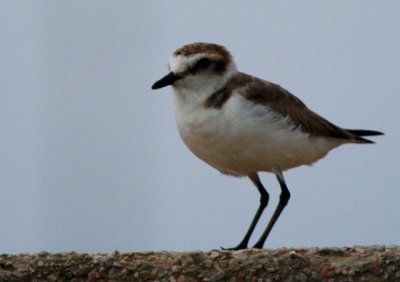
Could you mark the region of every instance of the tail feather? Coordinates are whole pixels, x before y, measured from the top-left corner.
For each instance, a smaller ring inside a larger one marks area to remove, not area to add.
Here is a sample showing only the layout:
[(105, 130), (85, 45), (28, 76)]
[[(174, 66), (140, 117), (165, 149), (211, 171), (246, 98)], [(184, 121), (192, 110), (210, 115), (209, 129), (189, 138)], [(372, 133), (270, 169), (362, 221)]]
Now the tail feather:
[(371, 140), (361, 137), (364, 136), (371, 136), (384, 135), (384, 133), (378, 131), (368, 130), (358, 130), (346, 129), (346, 131), (353, 135), (353, 138), (356, 138), (354, 139), (363, 143), (371, 143), (369, 144), (376, 143)]
[(384, 133), (378, 131), (370, 130), (358, 130), (346, 129), (346, 131), (347, 131), (354, 135), (359, 136), (371, 136), (384, 135)]

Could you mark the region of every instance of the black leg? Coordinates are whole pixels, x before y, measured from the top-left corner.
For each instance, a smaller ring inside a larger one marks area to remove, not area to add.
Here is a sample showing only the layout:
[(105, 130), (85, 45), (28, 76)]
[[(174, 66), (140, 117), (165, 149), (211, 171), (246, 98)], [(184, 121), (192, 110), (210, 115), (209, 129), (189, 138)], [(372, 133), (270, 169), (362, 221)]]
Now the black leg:
[[(247, 248), (249, 240), (261, 215), (263, 211), (266, 207), (268, 203), (269, 198), (269, 194), (268, 193), (263, 186), (259, 178), (257, 173), (249, 175), (250, 180), (254, 183), (258, 190), (260, 194), (260, 204), (248, 230), (242, 240), (236, 247), (230, 248), (227, 250), (236, 250), (243, 249)], [(221, 248), (225, 250), (227, 249)]]
[(283, 210), (287, 204), (289, 200), (290, 197), (290, 193), (285, 183), (282, 172), (280, 169), (275, 171), (275, 173), (281, 188), (281, 192), (279, 202), (277, 207), (267, 227), (258, 241), (254, 246), (254, 248), (259, 248), (259, 249), (263, 248), (264, 243), (269, 234), (280, 215)]

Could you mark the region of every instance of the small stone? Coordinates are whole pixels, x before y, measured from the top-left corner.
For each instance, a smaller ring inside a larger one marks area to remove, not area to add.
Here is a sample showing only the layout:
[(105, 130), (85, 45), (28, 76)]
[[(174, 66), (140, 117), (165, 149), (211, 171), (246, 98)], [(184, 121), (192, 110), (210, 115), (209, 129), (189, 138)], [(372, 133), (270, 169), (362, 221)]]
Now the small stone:
[(144, 262), (141, 264), (142, 269), (147, 270), (153, 269), (154, 267), (154, 265), (152, 263)]
[(221, 272), (218, 272), (214, 275), (211, 277), (210, 276), (210, 280), (211, 282), (220, 281), (225, 277), (225, 273), (223, 271), (219, 271)]
[(205, 267), (208, 268), (212, 267), (213, 263), (213, 261), (209, 259), (206, 259), (204, 262)]
[(121, 263), (118, 261), (114, 261), (112, 265), (113, 267), (120, 268), (122, 267)]
[(54, 273), (50, 274), (45, 278), (49, 281), (57, 281), (58, 277), (58, 275)]
[(197, 263), (203, 261), (204, 257), (204, 254), (202, 252), (198, 251), (191, 253), (191, 256), (195, 263)]
[(340, 248), (336, 247), (329, 248), (325, 247), (323, 248), (322, 248), (317, 252), (321, 255), (328, 255), (343, 256), (344, 254), (344, 250)]
[(185, 267), (190, 265), (194, 263), (195, 262), (191, 255), (184, 255), (182, 258), (182, 265)]
[(213, 259), (217, 258), (218, 256), (219, 258), (219, 252), (215, 251), (212, 251), (210, 254), (210, 258)]
[(117, 271), (114, 269), (110, 269), (108, 273), (108, 277), (111, 279), (117, 278), (118, 276), (118, 271)]
[(177, 281), (178, 282), (182, 282), (186, 281), (186, 276), (183, 274), (182, 274), (178, 276)]
[(50, 255), (50, 253), (45, 251), (42, 251), (37, 254), (37, 255), (41, 257), (48, 256)]
[(222, 268), (224, 268), (228, 267), (228, 261), (226, 260), (221, 260), (220, 259), (219, 264)]
[(317, 279), (318, 277), (318, 276), (317, 272), (313, 271), (311, 274), (311, 276), (313, 279)]
[(387, 281), (388, 277), (389, 279), (389, 274), (386, 272), (384, 272), (383, 276), (382, 279), (383, 277), (382, 281)]
[(395, 275), (396, 278), (400, 278), (400, 270), (396, 272)]
[(323, 265), (321, 269), (321, 275), (325, 278), (327, 278), (332, 269), (331, 270), (330, 266), (326, 265)]
[(392, 266), (388, 266), (387, 269), (388, 272), (394, 272), (396, 268), (394, 265), (390, 265)]
[(235, 272), (239, 270), (240, 268), (240, 266), (237, 260), (235, 259), (230, 259), (228, 265), (229, 270)]
[(303, 273), (300, 273), (297, 277), (298, 280), (302, 282), (306, 282), (308, 280), (307, 276)]
[(234, 251), (236, 252), (232, 252), (232, 256), (236, 259), (240, 261), (245, 260), (246, 260), (248, 256), (247, 255), (247, 254), (242, 251)]

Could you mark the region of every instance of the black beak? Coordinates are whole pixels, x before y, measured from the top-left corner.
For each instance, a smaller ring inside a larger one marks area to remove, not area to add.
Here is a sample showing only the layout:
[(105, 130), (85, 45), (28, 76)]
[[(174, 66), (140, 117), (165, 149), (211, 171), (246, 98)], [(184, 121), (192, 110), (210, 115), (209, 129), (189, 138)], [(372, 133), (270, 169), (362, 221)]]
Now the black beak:
[(171, 72), (156, 82), (152, 85), (152, 89), (157, 89), (170, 85), (174, 84), (174, 82), (182, 78), (182, 77), (177, 75), (172, 72)]

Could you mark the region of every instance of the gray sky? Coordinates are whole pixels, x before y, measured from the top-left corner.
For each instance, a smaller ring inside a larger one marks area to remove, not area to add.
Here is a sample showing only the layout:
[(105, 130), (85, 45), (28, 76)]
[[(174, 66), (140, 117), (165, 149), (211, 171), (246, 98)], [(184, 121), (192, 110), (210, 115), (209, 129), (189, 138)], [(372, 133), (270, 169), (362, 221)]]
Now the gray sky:
[[(0, 252), (71, 251), (97, 252), (159, 250), (205, 250), (236, 245), (242, 238), (258, 205), (259, 194), (248, 179), (224, 176), (194, 157), (184, 146), (176, 131), (170, 87), (155, 92), (150, 89), (151, 84), (166, 73), (168, 56), (181, 45), (197, 41), (215, 42), (227, 46), (233, 54), (240, 70), (280, 84), (299, 97), (312, 109), (333, 122), (346, 128), (382, 130), (387, 135), (375, 139), (377, 145), (349, 145), (338, 148), (312, 167), (300, 167), (285, 174), (292, 198), (264, 247), (336, 246), (382, 244), (400, 244), (399, 116), (400, 38), (400, 1), (394, 1), (207, 1), (97, 1), (0, 1), (0, 18)], [(279, 186), (274, 176), (262, 173), (262, 181), (271, 193), (270, 205), (263, 216), (251, 242), (255, 242), (271, 215), (279, 197)]]

